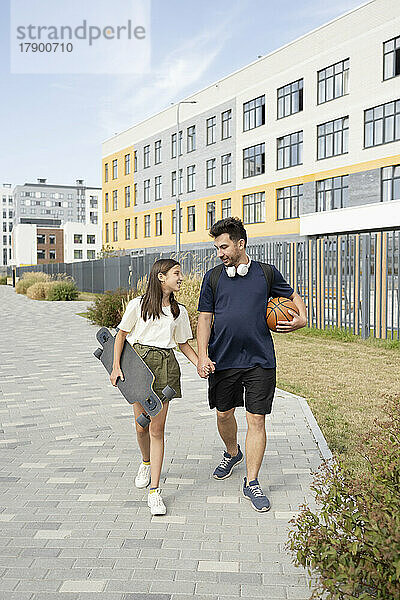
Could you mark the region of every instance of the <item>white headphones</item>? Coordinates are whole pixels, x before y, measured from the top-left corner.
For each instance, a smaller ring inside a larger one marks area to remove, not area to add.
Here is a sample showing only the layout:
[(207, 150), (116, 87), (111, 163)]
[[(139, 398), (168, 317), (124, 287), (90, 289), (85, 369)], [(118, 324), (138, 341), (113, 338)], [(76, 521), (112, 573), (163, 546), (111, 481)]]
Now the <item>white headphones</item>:
[(247, 257), (250, 261), (246, 264), (239, 264), (237, 268), (233, 266), (226, 267), (226, 271), (227, 275), (231, 278), (235, 277), (236, 273), (240, 276), (244, 277), (248, 273), (251, 263), (251, 258)]

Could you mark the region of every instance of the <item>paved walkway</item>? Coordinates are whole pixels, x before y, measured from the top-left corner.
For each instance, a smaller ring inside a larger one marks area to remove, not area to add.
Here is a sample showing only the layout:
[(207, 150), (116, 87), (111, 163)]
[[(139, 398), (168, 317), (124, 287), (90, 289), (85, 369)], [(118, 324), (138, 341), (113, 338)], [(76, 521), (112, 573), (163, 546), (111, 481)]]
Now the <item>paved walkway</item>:
[[(240, 494), (244, 465), (225, 481), (216, 481), (209, 475), (221, 457), (222, 445), (216, 431), (215, 417), (206, 404), (206, 382), (198, 378), (192, 365), (182, 359), (184, 398), (172, 402), (167, 427), (166, 454), (161, 486), (169, 514), (151, 519), (145, 501), (146, 493), (135, 488), (133, 482), (139, 459), (130, 407), (108, 381), (102, 366), (93, 356), (96, 328), (74, 313), (83, 311), (87, 303), (37, 302), (16, 294), (11, 287), (0, 286), (2, 333), (0, 353), (0, 414), (1, 482), (0, 519), (3, 532), (0, 553), (0, 600), (190, 600), (216, 600), (261, 598), (267, 600), (309, 598), (304, 572), (295, 569), (284, 549), (289, 519), (304, 500), (310, 501), (310, 472), (319, 465), (324, 447), (323, 437), (317, 447), (311, 428), (316, 427), (305, 401), (293, 395), (278, 390), (272, 418), (268, 417), (268, 444), (260, 479), (273, 504), (268, 514), (257, 514)], [(244, 411), (239, 411), (239, 437), (243, 444), (245, 428)]]

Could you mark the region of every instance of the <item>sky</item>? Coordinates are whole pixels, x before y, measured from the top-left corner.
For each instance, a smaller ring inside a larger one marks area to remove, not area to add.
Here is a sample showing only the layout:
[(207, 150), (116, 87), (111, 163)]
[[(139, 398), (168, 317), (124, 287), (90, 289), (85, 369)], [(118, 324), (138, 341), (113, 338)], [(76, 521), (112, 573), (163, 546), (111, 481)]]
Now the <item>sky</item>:
[[(82, 178), (88, 186), (101, 186), (101, 145), (103, 141), (204, 87), (342, 14), (362, 4), (363, 0), (287, 0), (283, 3), (275, 0), (151, 0), (151, 68), (144, 74), (105, 75), (93, 74), (11, 74), (9, 44), (9, 0), (0, 0), (0, 183), (19, 184), (46, 177), (49, 183), (70, 184)], [(104, 0), (81, 0), (85, 2), (98, 2)], [(36, 0), (24, 0), (29, 4)]]

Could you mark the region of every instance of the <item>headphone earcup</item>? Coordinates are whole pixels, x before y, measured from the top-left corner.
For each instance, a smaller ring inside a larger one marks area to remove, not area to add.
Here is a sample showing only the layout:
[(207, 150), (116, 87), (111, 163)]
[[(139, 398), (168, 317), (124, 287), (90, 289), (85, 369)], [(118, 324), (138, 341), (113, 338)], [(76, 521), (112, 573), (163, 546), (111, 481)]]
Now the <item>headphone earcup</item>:
[(247, 275), (249, 268), (250, 267), (246, 264), (240, 264), (239, 266), (238, 264), (237, 271), (238, 275), (243, 276)]
[(232, 278), (235, 277), (236, 273), (236, 268), (234, 266), (230, 266), (226, 268), (226, 270), (228, 277)]

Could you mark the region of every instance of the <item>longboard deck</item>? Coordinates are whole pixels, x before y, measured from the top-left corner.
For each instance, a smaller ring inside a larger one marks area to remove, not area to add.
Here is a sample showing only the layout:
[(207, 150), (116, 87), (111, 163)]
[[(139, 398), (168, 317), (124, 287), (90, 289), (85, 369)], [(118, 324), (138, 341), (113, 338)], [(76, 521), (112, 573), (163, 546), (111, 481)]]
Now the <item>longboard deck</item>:
[[(131, 404), (135, 402), (139, 402), (151, 418), (156, 415), (162, 410), (162, 403), (159, 397), (153, 390), (153, 384), (155, 379), (153, 373), (134, 349), (127, 341), (125, 341), (120, 361), (121, 369), (124, 376), (124, 381), (118, 378), (117, 383), (118, 388), (127, 401)], [(100, 360), (108, 373), (112, 372), (114, 349), (115, 338), (107, 328), (103, 327), (97, 332), (96, 337), (102, 348), (101, 355), (95, 354)]]

